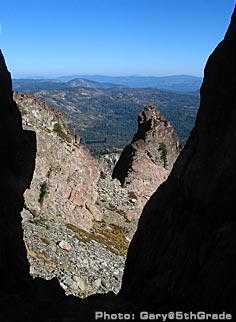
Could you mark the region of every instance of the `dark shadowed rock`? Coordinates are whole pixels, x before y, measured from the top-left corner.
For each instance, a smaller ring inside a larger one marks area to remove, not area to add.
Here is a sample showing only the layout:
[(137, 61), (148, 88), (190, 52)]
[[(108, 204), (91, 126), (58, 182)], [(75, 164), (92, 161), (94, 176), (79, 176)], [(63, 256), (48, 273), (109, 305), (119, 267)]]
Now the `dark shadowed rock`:
[(0, 248), (0, 279), (1, 289), (0, 294), (6, 294), (11, 293), (20, 288), (24, 288), (30, 283), (29, 266), (26, 255), (26, 251), (23, 240), (20, 212), (23, 206), (23, 193), (29, 186), (32, 178), (34, 166), (34, 161), (36, 150), (36, 144), (34, 132), (23, 131), (21, 121), (21, 117), (15, 103), (12, 98), (11, 78), (6, 66), (3, 55), (0, 50), (0, 132), (1, 140), (0, 144), (1, 164), (0, 206), (0, 223), (1, 227)]
[(174, 166), (168, 179), (151, 198), (144, 209), (137, 232), (131, 244), (126, 264), (121, 295), (140, 304), (154, 307), (175, 308), (191, 308), (218, 311), (224, 310), (233, 311), (236, 306), (236, 280), (235, 276), (236, 250), (236, 219), (235, 215), (236, 207), (236, 94), (236, 24), (234, 12), (230, 26), (224, 39), (217, 47), (207, 62), (203, 84), (201, 90), (201, 103), (195, 126), (185, 147)]

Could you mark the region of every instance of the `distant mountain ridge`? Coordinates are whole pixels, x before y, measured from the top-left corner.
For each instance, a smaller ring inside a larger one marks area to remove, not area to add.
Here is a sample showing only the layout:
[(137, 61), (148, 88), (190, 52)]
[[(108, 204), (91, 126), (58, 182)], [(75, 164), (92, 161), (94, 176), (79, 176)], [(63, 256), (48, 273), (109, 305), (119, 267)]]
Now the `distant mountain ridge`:
[(70, 125), (82, 139), (83, 142), (97, 139), (104, 141), (104, 138), (108, 138), (105, 144), (88, 145), (90, 151), (94, 149), (97, 151), (106, 148), (122, 148), (130, 142), (133, 134), (136, 130), (136, 122), (137, 114), (143, 109), (145, 105), (156, 105), (173, 125), (181, 141), (185, 142), (194, 124), (195, 118), (199, 104), (199, 93), (187, 93), (162, 90), (155, 88), (131, 88), (120, 85), (115, 85), (107, 83), (100, 83), (79, 78), (63, 83), (58, 80), (35, 80), (21, 79), (13, 80), (13, 90), (18, 92), (34, 94), (38, 98), (44, 98), (49, 106), (53, 107), (66, 115)]
[(159, 77), (151, 76), (116, 76), (94, 75), (72, 75), (68, 76), (62, 76), (55, 79), (49, 79), (29, 78), (13, 79), (13, 83), (15, 90), (23, 85), (25, 86), (29, 86), (34, 89), (43, 86), (52, 88), (56, 87), (61, 86), (61, 88), (74, 87), (76, 82), (76, 86), (84, 87), (97, 88), (101, 87), (104, 88), (108, 88), (118, 86), (133, 88), (155, 88), (178, 92), (194, 92), (199, 91), (202, 82), (202, 78), (200, 77), (188, 75), (176, 75)]
[(97, 82), (83, 78), (74, 78), (65, 82), (60, 81), (62, 80), (56, 79), (27, 79), (21, 78), (23, 79), (13, 79), (13, 85), (14, 91), (24, 92), (31, 93), (42, 90), (65, 89), (79, 87), (83, 88), (98, 89), (109, 89), (115, 87), (115, 88), (119, 88), (126, 87), (118, 84), (107, 83), (103, 83)]
[(126, 87), (123, 85), (116, 84), (105, 82), (98, 82), (84, 78), (73, 78), (73, 79), (64, 83), (66, 87), (80, 87), (97, 89), (99, 88), (103, 89), (107, 89), (115, 87), (121, 88), (122, 87)]
[(173, 91), (187, 92), (191, 92), (199, 90), (202, 82), (202, 78), (200, 77), (188, 75), (175, 75), (158, 77), (154, 76), (116, 76), (94, 75), (73, 75), (71, 76), (64, 76), (58, 77), (58, 81), (59, 80), (63, 82), (67, 82), (77, 78), (80, 78), (100, 83), (108, 83), (113, 84), (120, 85), (133, 88), (156, 88), (168, 90)]

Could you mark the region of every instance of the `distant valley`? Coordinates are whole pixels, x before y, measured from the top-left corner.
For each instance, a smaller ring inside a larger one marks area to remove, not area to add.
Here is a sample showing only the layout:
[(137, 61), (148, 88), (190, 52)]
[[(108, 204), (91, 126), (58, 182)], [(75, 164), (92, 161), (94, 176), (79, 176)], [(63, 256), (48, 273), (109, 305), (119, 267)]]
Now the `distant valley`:
[[(136, 130), (137, 118), (138, 113), (144, 106), (149, 104), (156, 105), (160, 110), (173, 125), (181, 141), (185, 143), (194, 124), (199, 104), (199, 91), (189, 92), (176, 92), (152, 88), (132, 88), (119, 84), (113, 84), (108, 81), (116, 81), (108, 77), (105, 83), (101, 83), (83, 78), (77, 78), (63, 82), (60, 80), (41, 79), (19, 79), (13, 80), (13, 87), (14, 91), (33, 93), (36, 97), (45, 99), (48, 105), (51, 106), (64, 113), (68, 120), (70, 125), (81, 138), (82, 142), (89, 147), (92, 152), (97, 153), (102, 151), (107, 148), (112, 149), (122, 149), (126, 144), (130, 142)], [(192, 78), (190, 75), (184, 80), (187, 81), (188, 77)], [(172, 80), (176, 76), (172, 76)]]

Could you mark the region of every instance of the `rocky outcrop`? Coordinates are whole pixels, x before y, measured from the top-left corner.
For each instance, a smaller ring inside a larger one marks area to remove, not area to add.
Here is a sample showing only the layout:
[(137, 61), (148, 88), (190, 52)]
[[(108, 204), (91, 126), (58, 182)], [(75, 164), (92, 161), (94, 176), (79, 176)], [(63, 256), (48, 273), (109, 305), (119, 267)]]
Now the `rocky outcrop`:
[(133, 195), (136, 200), (136, 205), (135, 210), (128, 213), (127, 216), (129, 219), (134, 218), (139, 218), (142, 210), (147, 201), (156, 190), (158, 186), (166, 180), (173, 165), (181, 150), (181, 146), (178, 138), (172, 126), (155, 106), (147, 106), (138, 114), (138, 130), (130, 144), (126, 146), (114, 168), (112, 175), (113, 178), (117, 178), (126, 189)]
[[(130, 144), (125, 147), (113, 171), (113, 178), (117, 178), (122, 184), (126, 185), (130, 183), (134, 177), (139, 175), (140, 169), (137, 169), (141, 163), (143, 168), (147, 167), (151, 163), (167, 170), (171, 169), (181, 149), (179, 140), (172, 126), (155, 106), (150, 105), (145, 107), (138, 115), (138, 130)], [(138, 175), (134, 175), (137, 171)]]
[[(111, 290), (117, 293), (120, 289), (125, 259), (129, 243), (137, 227), (138, 219), (144, 205), (159, 184), (166, 179), (167, 170), (159, 166), (152, 160), (150, 164), (141, 157), (134, 165), (136, 173), (129, 185), (123, 188), (118, 180), (112, 180), (108, 172), (115, 159), (111, 154), (101, 165), (80, 142), (68, 125), (63, 115), (51, 108), (42, 99), (36, 99), (33, 95), (14, 93), (14, 99), (22, 116), (23, 128), (28, 129), (35, 129), (38, 141), (35, 170), (30, 189), (24, 193), (26, 210), (22, 213), (23, 218), (24, 238), (27, 248), (31, 274), (34, 278), (39, 276), (49, 280), (56, 276), (67, 293), (84, 297), (97, 292), (105, 293)], [(154, 133), (159, 133), (159, 139), (168, 142), (164, 131), (159, 130), (159, 123), (165, 121), (167, 129), (169, 124), (154, 107), (148, 107), (140, 116), (140, 124), (145, 123), (143, 118), (151, 120), (151, 129), (145, 132), (146, 143), (153, 156), (156, 152), (151, 143)], [(66, 245), (71, 249), (66, 251), (59, 246)], [(155, 127), (155, 121), (157, 117), (162, 119)], [(137, 154), (143, 155), (139, 148)], [(85, 253), (88, 259), (84, 260)]]
[(48, 107), (43, 100), (36, 99), (31, 95), (15, 93), (14, 98), (22, 115), (24, 129), (34, 129), (36, 133), (38, 142), (36, 164), (33, 180), (31, 184), (31, 189), (26, 191), (25, 196), (25, 206), (36, 216), (45, 214), (47, 218), (52, 218), (76, 225), (85, 230), (88, 230), (92, 228), (94, 220), (101, 220), (101, 214), (95, 204), (98, 195), (96, 185), (100, 175), (100, 167), (98, 163), (84, 146), (80, 144), (79, 139), (68, 127), (65, 119), (62, 114)]
[(137, 303), (158, 309), (190, 309), (218, 312), (223, 310), (229, 312), (235, 311), (236, 303), (236, 280), (235, 276), (236, 246), (235, 238), (236, 230), (235, 222), (236, 160), (236, 96), (235, 92), (236, 82), (236, 21), (234, 12), (230, 26), (223, 41), (219, 44), (207, 62), (203, 84), (201, 90), (201, 103), (195, 126), (185, 147), (175, 164), (169, 177), (151, 198), (144, 209), (140, 220), (138, 229), (129, 249), (123, 281), (122, 288), (120, 295)]
[(120, 290), (125, 258), (129, 244), (126, 238), (127, 233), (123, 226), (124, 218), (119, 215), (116, 221), (112, 218), (107, 219), (109, 210), (100, 206), (100, 197), (98, 184), (101, 167), (99, 163), (80, 142), (78, 137), (71, 130), (62, 114), (47, 106), (43, 100), (37, 99), (33, 95), (14, 93), (14, 99), (22, 115), (23, 128), (28, 129), (34, 129), (36, 133), (38, 142), (34, 175), (31, 184), (31, 188), (25, 192), (25, 208), (22, 214), (23, 219), (24, 237), (30, 264), (30, 272), (33, 277), (41, 277), (49, 280), (56, 276), (67, 294), (73, 294), (80, 297), (88, 296), (94, 293), (106, 293), (111, 290), (116, 293)]

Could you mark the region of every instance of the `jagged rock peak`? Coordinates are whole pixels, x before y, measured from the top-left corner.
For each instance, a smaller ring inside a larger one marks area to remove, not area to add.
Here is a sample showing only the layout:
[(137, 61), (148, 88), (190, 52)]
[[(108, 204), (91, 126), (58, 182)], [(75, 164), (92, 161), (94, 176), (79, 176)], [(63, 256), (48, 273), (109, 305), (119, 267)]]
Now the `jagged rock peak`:
[(130, 144), (125, 147), (113, 171), (113, 178), (117, 178), (122, 184), (130, 183), (132, 180), (132, 175), (137, 172), (134, 165), (138, 162), (143, 169), (147, 166), (147, 162), (154, 164), (167, 170), (171, 169), (181, 149), (181, 146), (178, 138), (170, 122), (166, 120), (166, 119), (156, 107), (152, 105), (148, 105), (138, 114), (138, 130)]
[(132, 143), (138, 140), (138, 139), (142, 139), (144, 140), (148, 139), (148, 132), (151, 131), (155, 130), (158, 126), (160, 122), (164, 122), (164, 126), (171, 126), (169, 122), (166, 119), (156, 107), (152, 105), (148, 105), (139, 113), (138, 118), (138, 131), (135, 135), (133, 139)]

